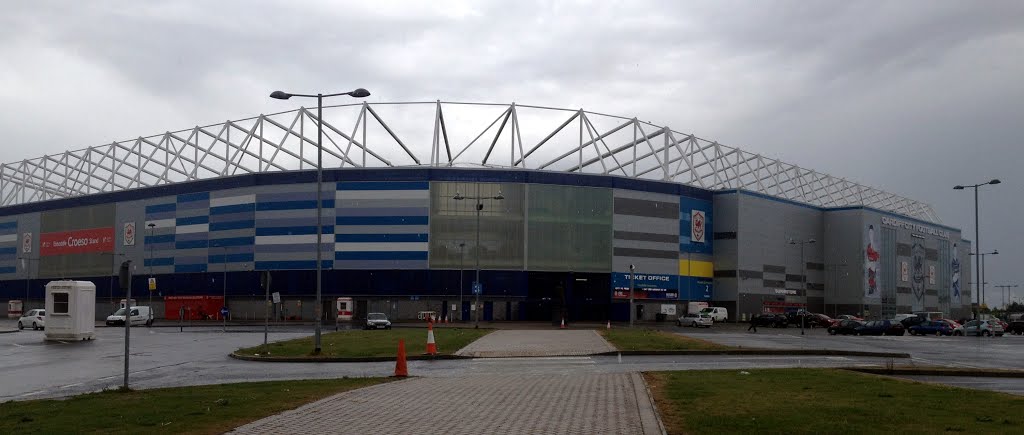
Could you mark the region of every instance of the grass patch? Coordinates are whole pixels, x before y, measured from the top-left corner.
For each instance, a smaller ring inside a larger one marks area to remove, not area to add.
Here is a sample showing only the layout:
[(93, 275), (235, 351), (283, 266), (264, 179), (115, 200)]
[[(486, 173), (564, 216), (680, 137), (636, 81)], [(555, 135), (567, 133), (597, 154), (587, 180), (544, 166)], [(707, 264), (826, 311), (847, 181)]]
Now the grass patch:
[[(397, 328), (389, 330), (351, 330), (326, 333), (321, 336), (321, 357), (396, 357), (399, 339), (404, 339), (407, 354), (412, 355), (424, 354), (426, 350), (427, 330), (420, 328)], [(451, 354), (494, 330), (488, 329), (445, 328), (434, 328), (435, 343), (439, 354)], [(265, 350), (262, 345), (238, 350), (237, 354), (266, 356), (268, 348), (271, 357), (293, 357), (310, 356), (313, 349), (313, 336), (272, 343)]]
[(644, 373), (668, 433), (719, 434), (747, 433), (828, 434), (855, 433), (1024, 433), (1024, 417), (1019, 413), (1024, 407), (1024, 398), (1006, 394), (919, 383), (841, 370), (816, 369), (745, 370), (746, 376), (740, 370), (653, 372)]
[(632, 328), (619, 328), (617, 329), (602, 329), (598, 332), (614, 346), (619, 350), (638, 351), (696, 350), (717, 350), (732, 349), (731, 347), (681, 335), (653, 329)]
[(17, 434), (48, 433), (101, 433), (105, 434), (178, 433), (219, 434), (241, 425), (341, 392), (386, 382), (388, 378), (344, 378), (339, 379), (260, 382), (128, 391), (113, 390), (76, 396), (62, 400), (38, 400), (0, 403), (0, 433)]

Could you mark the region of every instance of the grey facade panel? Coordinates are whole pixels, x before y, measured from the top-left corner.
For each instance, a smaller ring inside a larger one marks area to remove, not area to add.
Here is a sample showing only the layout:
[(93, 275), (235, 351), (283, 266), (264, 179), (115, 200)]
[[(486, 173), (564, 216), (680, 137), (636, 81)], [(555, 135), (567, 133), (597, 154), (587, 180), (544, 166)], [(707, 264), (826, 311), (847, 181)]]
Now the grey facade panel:
[(661, 234), (645, 232), (623, 231), (614, 231), (613, 238), (617, 240), (628, 240), (654, 242), (667, 243), (675, 245), (678, 245), (678, 235), (666, 234)]
[(613, 249), (614, 256), (619, 257), (631, 257), (654, 258), (661, 258), (678, 260), (678, 251), (665, 251), (650, 249), (620, 248), (617, 247)]
[(670, 219), (678, 220), (679, 216), (679, 206), (678, 202), (675, 203), (635, 199), (629, 198), (615, 197), (614, 206), (614, 213), (617, 215), (624, 215)]
[(763, 272), (766, 273), (785, 274), (786, 270), (786, 266), (777, 266), (765, 264), (762, 268)]

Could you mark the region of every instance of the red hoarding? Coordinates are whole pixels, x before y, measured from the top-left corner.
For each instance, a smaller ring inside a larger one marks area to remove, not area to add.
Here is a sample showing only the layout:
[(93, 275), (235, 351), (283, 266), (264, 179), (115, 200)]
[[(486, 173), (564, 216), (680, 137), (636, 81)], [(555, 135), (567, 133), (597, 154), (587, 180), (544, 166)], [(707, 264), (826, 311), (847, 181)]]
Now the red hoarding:
[(114, 229), (110, 227), (58, 232), (40, 234), (40, 256), (51, 256), (98, 252), (113, 252), (114, 246)]

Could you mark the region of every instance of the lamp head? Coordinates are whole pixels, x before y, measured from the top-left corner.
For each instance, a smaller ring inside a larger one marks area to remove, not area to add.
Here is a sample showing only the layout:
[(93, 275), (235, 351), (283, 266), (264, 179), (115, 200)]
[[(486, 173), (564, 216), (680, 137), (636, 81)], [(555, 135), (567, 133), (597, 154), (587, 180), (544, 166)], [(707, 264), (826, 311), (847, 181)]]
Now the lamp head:
[(964, 188), (965, 187), (961, 185), (957, 185), (952, 188), (955, 190), (963, 190)]
[(280, 91), (275, 91), (270, 94), (270, 97), (276, 99), (285, 100), (289, 99), (292, 95), (291, 94)]
[(501, 200), (505, 199), (500, 190), (499, 189), (497, 196), (496, 195), (493, 199), (497, 200)]
[(363, 98), (367, 97), (371, 95), (369, 91), (363, 88), (358, 88), (348, 93), (349, 96), (357, 98)]
[(988, 184), (994, 185), (999, 184), (1002, 182), (998, 179), (992, 179)]
[(998, 250), (994, 250), (994, 251), (989, 254), (991, 255), (997, 255), (999, 254)]
[(816, 243), (816, 239), (812, 238), (807, 240), (807, 243), (812, 244)]

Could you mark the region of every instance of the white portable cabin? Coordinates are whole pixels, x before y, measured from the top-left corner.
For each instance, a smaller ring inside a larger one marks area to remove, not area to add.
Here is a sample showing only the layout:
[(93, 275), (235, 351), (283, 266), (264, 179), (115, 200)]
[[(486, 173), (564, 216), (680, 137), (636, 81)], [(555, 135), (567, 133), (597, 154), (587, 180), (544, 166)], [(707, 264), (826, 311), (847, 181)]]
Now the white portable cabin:
[(336, 302), (337, 316), (337, 322), (348, 322), (353, 320), (354, 303), (352, 297), (338, 297)]
[(92, 282), (84, 281), (52, 281), (47, 284), (45, 298), (46, 317), (45, 340), (53, 341), (90, 340), (95, 337), (95, 302), (96, 288)]

